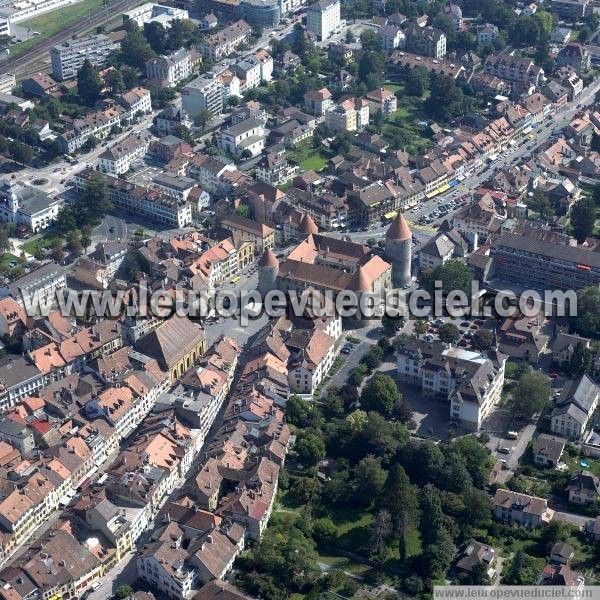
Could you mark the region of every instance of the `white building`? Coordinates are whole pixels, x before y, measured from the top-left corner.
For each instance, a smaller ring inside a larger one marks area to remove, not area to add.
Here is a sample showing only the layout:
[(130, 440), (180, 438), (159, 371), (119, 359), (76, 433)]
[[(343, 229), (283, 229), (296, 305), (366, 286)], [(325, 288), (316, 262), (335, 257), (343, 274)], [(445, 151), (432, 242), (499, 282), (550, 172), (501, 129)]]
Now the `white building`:
[(81, 68), (86, 59), (90, 61), (95, 67), (103, 67), (109, 54), (117, 48), (117, 44), (108, 36), (104, 34), (97, 34), (91, 36), (79, 39), (69, 39), (51, 48), (50, 53), (53, 77), (59, 81), (76, 77), (77, 73)]
[(127, 11), (123, 12), (123, 21), (126, 22), (130, 20), (135, 21), (141, 29), (145, 23), (157, 22), (168, 28), (172, 20), (179, 19), (189, 19), (189, 14), (187, 10), (151, 3), (147, 3)]
[(155, 81), (160, 87), (174, 87), (181, 81), (189, 77), (192, 73), (191, 55), (185, 48), (180, 49), (168, 55), (163, 55), (156, 58), (152, 59), (146, 63), (146, 76), (148, 80)]
[(148, 89), (139, 86), (121, 94), (120, 101), (129, 114), (129, 118), (133, 117), (140, 114), (147, 114), (152, 111), (151, 94)]
[(150, 137), (146, 132), (142, 132), (134, 136), (130, 136), (117, 145), (106, 149), (98, 158), (98, 167), (101, 172), (117, 176), (127, 172), (130, 168), (133, 162), (140, 159), (147, 153), (150, 143)]
[(10, 22), (8, 16), (0, 14), (0, 35), (4, 35), (9, 36), (11, 35), (10, 30)]
[(406, 342), (398, 352), (397, 371), (399, 380), (419, 386), (425, 396), (442, 397), (450, 402), (450, 418), (468, 429), (478, 430), (482, 422), (501, 397), (506, 356), (496, 351), (485, 355), (447, 346), (441, 342), (426, 342), (415, 338)]
[[(0, 93), (5, 94), (11, 94), (13, 89), (16, 85), (16, 79), (14, 74), (10, 73), (5, 73), (7, 74), (0, 75)], [(0, 35), (2, 35), (1, 31)]]
[(13, 223), (17, 225), (25, 225), (34, 233), (47, 228), (56, 220), (62, 201), (49, 195), (41, 190), (27, 184), (10, 180), (6, 180), (0, 184), (0, 221), (7, 223)]
[(302, 329), (293, 333), (287, 343), (288, 347), (297, 345), (296, 352), (290, 359), (288, 367), (288, 382), (292, 393), (312, 395), (330, 369), (335, 358), (335, 339), (318, 328), (311, 332)]
[(182, 108), (192, 120), (203, 110), (209, 110), (213, 116), (219, 115), (223, 111), (224, 94), (223, 85), (215, 76), (211, 77), (202, 76), (197, 78), (185, 85), (181, 92), (182, 96)]
[(328, 38), (341, 27), (340, 4), (340, 0), (319, 0), (319, 1), (307, 7), (306, 11), (307, 17), (307, 29), (316, 35), (319, 40), (323, 40)]
[(588, 423), (599, 403), (600, 389), (586, 374), (576, 380), (570, 381), (564, 387), (551, 415), (551, 432), (572, 440), (580, 440), (587, 428)]
[(251, 118), (240, 122), (222, 131), (218, 141), (218, 145), (220, 149), (236, 156), (241, 157), (246, 151), (250, 152), (251, 156), (256, 156), (261, 153), (264, 147), (266, 134), (263, 121), (256, 118)]

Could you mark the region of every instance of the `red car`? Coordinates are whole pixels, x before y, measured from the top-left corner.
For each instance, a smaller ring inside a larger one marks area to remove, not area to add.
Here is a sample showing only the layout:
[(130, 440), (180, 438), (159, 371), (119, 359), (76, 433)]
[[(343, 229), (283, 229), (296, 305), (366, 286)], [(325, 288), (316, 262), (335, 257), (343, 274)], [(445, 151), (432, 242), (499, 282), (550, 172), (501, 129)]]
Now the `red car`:
[(559, 378), (559, 374), (553, 372), (549, 374), (549, 377), (552, 379), (557, 379)]

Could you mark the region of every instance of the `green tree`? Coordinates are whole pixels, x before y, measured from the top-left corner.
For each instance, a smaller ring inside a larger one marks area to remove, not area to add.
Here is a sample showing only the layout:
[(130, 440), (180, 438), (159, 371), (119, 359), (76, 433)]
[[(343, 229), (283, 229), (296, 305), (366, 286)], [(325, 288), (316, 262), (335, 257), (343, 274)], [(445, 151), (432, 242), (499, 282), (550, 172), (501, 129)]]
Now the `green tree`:
[(126, 600), (134, 594), (134, 591), (132, 587), (128, 585), (120, 585), (115, 591), (114, 597), (119, 600)]
[(204, 131), (209, 122), (212, 120), (213, 116), (210, 110), (206, 109), (202, 109), (195, 118), (194, 121), (195, 126), (199, 127), (203, 131)]
[(470, 268), (466, 265), (458, 260), (453, 259), (427, 272), (422, 279), (422, 287), (433, 294), (436, 288), (435, 283), (437, 281), (441, 282), (441, 289), (444, 296), (453, 290), (462, 290), (469, 298), (471, 291), (471, 284), (473, 280), (473, 274)]
[(167, 32), (164, 26), (160, 22), (152, 21), (148, 23), (144, 23), (143, 30), (144, 35), (148, 43), (154, 52), (161, 54), (166, 51), (167, 39)]
[(571, 325), (576, 332), (584, 336), (596, 338), (600, 338), (600, 289), (596, 286), (582, 289), (577, 292), (577, 315), (571, 318)]
[(9, 144), (9, 152), (11, 157), (14, 161), (22, 164), (26, 164), (30, 163), (33, 159), (35, 154), (33, 149), (28, 145), (16, 140)]
[(574, 236), (579, 243), (582, 243), (593, 231), (596, 218), (596, 208), (593, 198), (583, 197), (571, 207), (570, 222), (573, 229)]
[(539, 214), (540, 218), (547, 221), (552, 219), (555, 214), (555, 208), (552, 204), (547, 194), (543, 190), (537, 189), (533, 192), (533, 196), (526, 202), (529, 208)]
[(113, 207), (109, 197), (108, 188), (105, 177), (101, 173), (94, 172), (87, 178), (84, 196), (84, 210), (86, 217), (82, 224), (90, 225), (100, 221)]
[(414, 330), (417, 336), (418, 337), (419, 337), (427, 332), (428, 326), (428, 322), (424, 319), (417, 319), (414, 323)]
[(380, 493), (386, 481), (387, 473), (381, 466), (381, 460), (372, 455), (368, 455), (359, 461), (353, 472), (353, 486), (356, 500), (363, 506), (369, 506)]
[(301, 477), (296, 479), (290, 488), (289, 493), (292, 498), (299, 504), (305, 505), (313, 501), (321, 493), (322, 485), (318, 479), (310, 477)]
[(286, 421), (289, 423), (298, 427), (305, 427), (308, 422), (309, 412), (310, 412), (306, 402), (297, 395), (293, 394), (289, 398), (286, 404)]
[(391, 514), (394, 531), (399, 540), (400, 556), (402, 560), (406, 559), (406, 542), (410, 526), (417, 527), (419, 515), (419, 504), (417, 490), (411, 483), (403, 468), (396, 463), (391, 468), (382, 491), (376, 501), (379, 506), (388, 510)]
[(87, 104), (92, 105), (99, 99), (103, 86), (103, 82), (99, 75), (98, 69), (86, 58), (77, 74), (77, 86), (78, 94), (83, 101)]
[(534, 372), (522, 375), (512, 393), (509, 402), (509, 409), (514, 416), (521, 417), (530, 417), (542, 411), (547, 403), (551, 393), (551, 386), (547, 376), (540, 372)]
[(423, 65), (420, 65), (411, 70), (406, 79), (406, 93), (413, 96), (422, 97), (429, 87), (429, 74), (427, 70)]
[(298, 440), (295, 446), (295, 450), (301, 462), (309, 466), (314, 466), (325, 457), (325, 444), (322, 438), (318, 435), (309, 431), (303, 431), (298, 435)]
[(236, 215), (246, 218), (250, 218), (251, 216), (251, 210), (249, 205), (244, 204), (240, 204), (235, 208)]
[(451, 322), (447, 322), (440, 326), (438, 331), (439, 339), (443, 342), (447, 343), (452, 344), (456, 343), (460, 337), (460, 330), (455, 324)]
[(592, 370), (593, 352), (591, 349), (587, 348), (579, 341), (575, 346), (569, 363), (569, 372), (572, 377), (578, 377), (586, 373), (590, 373)]
[(38, 241), (35, 248), (34, 253), (34, 257), (39, 261), (43, 260), (45, 256), (45, 249), (41, 241)]
[(474, 347), (478, 350), (483, 351), (490, 349), (493, 341), (493, 332), (489, 330), (483, 329), (478, 329), (474, 334), (472, 339), (472, 343)]
[(465, 98), (462, 90), (451, 76), (444, 75), (432, 76), (430, 87), (430, 95), (424, 104), (424, 109), (431, 117), (443, 121), (447, 121), (457, 116), (465, 113), (470, 108), (469, 103)]
[(146, 62), (155, 57), (156, 55), (146, 40), (144, 36), (135, 22), (127, 23), (128, 31), (121, 44), (121, 61), (125, 64), (138, 69), (144, 69)]
[(363, 391), (360, 397), (361, 407), (367, 411), (375, 411), (387, 417), (391, 415), (394, 405), (397, 401), (402, 400), (402, 396), (398, 389), (394, 380), (387, 375), (380, 373), (376, 373), (368, 382)]
[(123, 92), (126, 88), (124, 79), (122, 71), (115, 69), (111, 69), (107, 74), (105, 78), (106, 85), (109, 86), (113, 94), (119, 94)]
[(4, 256), (6, 252), (11, 250), (11, 243), (9, 237), (8, 231), (7, 231), (6, 227), (0, 227), (0, 256)]
[(337, 536), (337, 529), (333, 521), (327, 517), (321, 517), (313, 521), (313, 536), (319, 545), (329, 545), (335, 543)]

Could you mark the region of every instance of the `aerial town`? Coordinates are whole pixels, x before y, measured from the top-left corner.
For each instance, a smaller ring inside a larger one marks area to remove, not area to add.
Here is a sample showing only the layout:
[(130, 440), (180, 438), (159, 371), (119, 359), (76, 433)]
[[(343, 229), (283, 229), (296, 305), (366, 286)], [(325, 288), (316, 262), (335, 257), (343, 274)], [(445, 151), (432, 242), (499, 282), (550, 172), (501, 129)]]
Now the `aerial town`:
[[(0, 600), (426, 600), (451, 586), (557, 586), (577, 598), (587, 586), (600, 585), (600, 1), (590, 0), (169, 0), (162, 5), (129, 0), (0, 0)], [(394, 294), (407, 300), (409, 311), (365, 311), (364, 304)], [(344, 297), (361, 305), (353, 315), (339, 309)], [(267, 309), (274, 297), (285, 300), (279, 313)]]

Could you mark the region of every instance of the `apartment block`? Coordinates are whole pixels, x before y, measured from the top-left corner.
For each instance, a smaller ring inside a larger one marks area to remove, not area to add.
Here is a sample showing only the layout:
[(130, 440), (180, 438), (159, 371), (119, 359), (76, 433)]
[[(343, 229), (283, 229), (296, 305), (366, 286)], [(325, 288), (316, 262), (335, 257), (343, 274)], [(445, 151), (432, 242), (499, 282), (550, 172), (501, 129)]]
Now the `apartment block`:
[(108, 36), (104, 34), (98, 34), (75, 40), (70, 39), (50, 48), (50, 54), (53, 77), (59, 81), (76, 77), (77, 73), (81, 68), (85, 60), (89, 60), (95, 67), (103, 67), (106, 63), (108, 56), (117, 48), (117, 44)]
[(162, 55), (150, 60), (146, 64), (146, 76), (149, 80), (154, 82), (160, 87), (174, 87), (180, 82), (192, 75), (191, 53), (183, 48), (180, 49), (168, 55)]
[(328, 38), (339, 29), (341, 24), (340, 11), (340, 0), (319, 0), (319, 1), (307, 7), (306, 11), (307, 17), (307, 29), (316, 35), (319, 40), (324, 40)]

